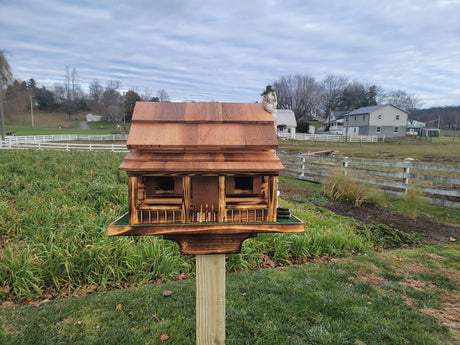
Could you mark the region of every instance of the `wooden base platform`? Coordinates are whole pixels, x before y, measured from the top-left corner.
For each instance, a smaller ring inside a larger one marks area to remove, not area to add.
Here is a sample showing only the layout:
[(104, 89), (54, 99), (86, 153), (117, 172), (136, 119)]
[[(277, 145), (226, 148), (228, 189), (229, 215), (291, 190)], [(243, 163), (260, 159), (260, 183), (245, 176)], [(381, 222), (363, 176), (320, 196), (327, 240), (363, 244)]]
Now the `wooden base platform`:
[(305, 231), (305, 223), (293, 215), (289, 220), (274, 222), (234, 223), (197, 223), (153, 224), (128, 224), (127, 219), (128, 215), (124, 214), (108, 226), (107, 231), (108, 236), (132, 236), (163, 235), (165, 239), (176, 241), (180, 246), (182, 254), (190, 254), (194, 255), (209, 254), (216, 254), (239, 253), (241, 249), (242, 242), (247, 239), (255, 236), (259, 233), (292, 233)]

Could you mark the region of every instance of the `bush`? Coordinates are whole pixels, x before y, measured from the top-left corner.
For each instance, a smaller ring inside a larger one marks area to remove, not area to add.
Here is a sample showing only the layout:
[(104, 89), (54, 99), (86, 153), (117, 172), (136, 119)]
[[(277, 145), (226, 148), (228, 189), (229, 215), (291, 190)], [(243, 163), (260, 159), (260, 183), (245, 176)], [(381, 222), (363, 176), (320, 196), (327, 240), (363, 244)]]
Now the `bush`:
[(400, 203), (400, 211), (404, 214), (414, 219), (415, 219), (417, 215), (417, 211), (421, 204), (421, 192), (418, 190), (413, 189), (409, 189), (406, 194), (405, 199), (403, 199)]
[(328, 179), (323, 185), (323, 195), (328, 198), (335, 200), (350, 202), (357, 206), (367, 205), (381, 207), (385, 202), (385, 198), (381, 190), (373, 187), (369, 184), (365, 184), (354, 181), (349, 177), (345, 175), (338, 175)]

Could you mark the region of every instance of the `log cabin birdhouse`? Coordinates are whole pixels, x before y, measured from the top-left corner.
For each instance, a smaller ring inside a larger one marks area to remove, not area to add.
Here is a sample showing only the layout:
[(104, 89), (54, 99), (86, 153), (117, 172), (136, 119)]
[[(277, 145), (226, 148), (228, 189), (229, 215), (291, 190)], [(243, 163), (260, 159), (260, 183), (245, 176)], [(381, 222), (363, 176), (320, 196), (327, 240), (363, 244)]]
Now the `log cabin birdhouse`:
[(134, 111), (127, 145), (131, 152), (126, 156), (119, 169), (126, 171), (128, 176), (129, 212), (108, 226), (108, 235), (162, 235), (179, 243), (183, 254), (239, 253), (243, 241), (261, 232), (304, 232), (304, 223), (293, 216), (286, 220), (277, 220), (277, 176), (283, 167), (275, 151), (278, 146), (273, 116), (257, 103), (187, 103), (137, 102)]

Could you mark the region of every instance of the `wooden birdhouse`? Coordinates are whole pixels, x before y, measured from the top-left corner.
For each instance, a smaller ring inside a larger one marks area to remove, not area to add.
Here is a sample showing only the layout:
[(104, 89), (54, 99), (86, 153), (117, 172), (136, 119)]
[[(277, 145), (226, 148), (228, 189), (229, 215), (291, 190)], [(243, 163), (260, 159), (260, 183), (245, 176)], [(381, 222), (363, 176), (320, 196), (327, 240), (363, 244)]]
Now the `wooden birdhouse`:
[(127, 144), (131, 151), (118, 168), (128, 173), (129, 212), (108, 226), (108, 235), (162, 235), (179, 243), (183, 254), (239, 253), (243, 240), (262, 232), (304, 232), (304, 223), (292, 216), (282, 220), (277, 220), (277, 176), (283, 167), (275, 151), (278, 145), (272, 114), (264, 110), (260, 103), (180, 103), (136, 102)]

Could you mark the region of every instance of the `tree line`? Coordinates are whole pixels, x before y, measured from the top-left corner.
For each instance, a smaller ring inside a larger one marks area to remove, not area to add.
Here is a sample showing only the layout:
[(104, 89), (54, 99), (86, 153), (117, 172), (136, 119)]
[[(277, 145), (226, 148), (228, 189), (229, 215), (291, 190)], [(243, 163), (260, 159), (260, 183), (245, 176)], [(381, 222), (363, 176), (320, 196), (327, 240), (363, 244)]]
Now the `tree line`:
[(329, 111), (339, 110), (350, 111), (363, 107), (381, 104), (390, 103), (412, 114), (421, 107), (422, 103), (418, 96), (409, 94), (403, 90), (394, 90), (386, 91), (378, 85), (368, 83), (364, 83), (341, 76), (332, 74), (327, 76), (322, 80), (318, 81), (312, 76), (304, 74), (292, 74), (281, 77), (273, 83), (273, 87), (276, 89), (279, 109), (289, 109), (293, 110), (297, 120), (308, 120), (323, 115), (327, 115)]
[(140, 100), (156, 102), (170, 101), (167, 92), (163, 89), (159, 89), (155, 97), (148, 89), (141, 94), (134, 90), (130, 90), (126, 92), (122, 92), (120, 82), (115, 80), (110, 80), (104, 85), (97, 80), (93, 80), (90, 84), (87, 92), (84, 92), (79, 82), (79, 78), (77, 70), (73, 68), (66, 67), (64, 80), (61, 84), (56, 84), (52, 87), (48, 87), (44, 85), (38, 86), (36, 81), (32, 78), (27, 81), (13, 80), (7, 83), (4, 92), (3, 102), (5, 114), (13, 115), (22, 112), (28, 111), (32, 102), (34, 109), (46, 111), (58, 111), (67, 113), (70, 120), (72, 114), (84, 112), (91, 112), (95, 114), (103, 116), (110, 120), (114, 120), (118, 121), (123, 120), (130, 121), (133, 113), (135, 103)]

